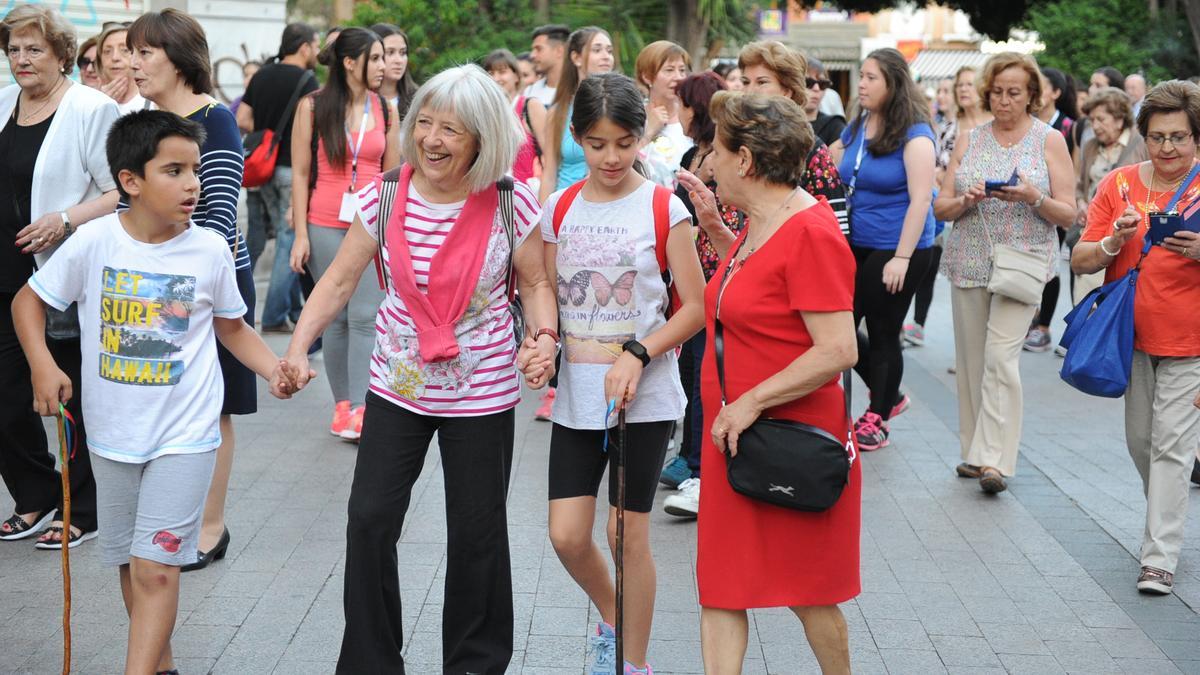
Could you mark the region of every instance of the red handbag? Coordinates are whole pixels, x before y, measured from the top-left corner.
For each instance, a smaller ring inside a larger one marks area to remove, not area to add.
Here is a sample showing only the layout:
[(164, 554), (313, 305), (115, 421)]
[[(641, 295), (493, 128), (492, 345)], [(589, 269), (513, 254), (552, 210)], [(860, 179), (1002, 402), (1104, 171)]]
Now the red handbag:
[(258, 187), (268, 182), (274, 174), (277, 162), (280, 142), (293, 116), (295, 108), (304, 87), (313, 76), (312, 71), (306, 71), (298, 82), (284, 111), (274, 129), (257, 130), (247, 135), (243, 140), (244, 156), (244, 164), (242, 186), (248, 188)]

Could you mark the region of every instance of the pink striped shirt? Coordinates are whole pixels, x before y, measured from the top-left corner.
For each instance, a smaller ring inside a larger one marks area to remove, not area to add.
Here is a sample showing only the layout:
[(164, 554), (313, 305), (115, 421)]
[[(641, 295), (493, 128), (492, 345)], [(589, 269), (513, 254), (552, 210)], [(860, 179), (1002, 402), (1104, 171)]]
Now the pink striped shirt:
[[(515, 407), (520, 399), (520, 380), (513, 363), (516, 355), (511, 317), (507, 310), (507, 271), (509, 248), (502, 213), (496, 213), (488, 249), (472, 301), (454, 329), (461, 353), (449, 361), (427, 363), (420, 359), (413, 320), (399, 297), (390, 286), (376, 318), (376, 341), (370, 364), (369, 390), (388, 401), (416, 413), (439, 416), (474, 416), (496, 413)], [(410, 184), (404, 227), (418, 289), (427, 291), (430, 264), (464, 206), (464, 202), (437, 204), (426, 201)], [(525, 184), (516, 180), (514, 192), (514, 221), (518, 246), (537, 226), (541, 214), (537, 198)], [(358, 193), (361, 220), (369, 234), (378, 241), (378, 196), (374, 181)], [(383, 253), (385, 267), (390, 259), (386, 248)]]

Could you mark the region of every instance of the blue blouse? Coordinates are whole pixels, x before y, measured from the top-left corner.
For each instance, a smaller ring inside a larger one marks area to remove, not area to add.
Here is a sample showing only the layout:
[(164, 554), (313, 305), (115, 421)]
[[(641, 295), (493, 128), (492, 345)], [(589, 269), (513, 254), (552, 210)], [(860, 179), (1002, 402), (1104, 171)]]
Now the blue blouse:
[[(870, 151), (870, 142), (863, 150), (866, 122), (864, 118), (860, 124), (849, 124), (842, 133), (841, 140), (845, 150), (838, 168), (843, 184), (847, 186), (847, 201), (850, 213), (851, 245), (886, 250), (897, 249), (909, 203), (907, 175), (903, 159), (904, 145), (886, 155), (879, 156)], [(924, 229), (916, 249), (931, 247), (935, 234), (935, 223), (931, 206), (925, 218)], [(936, 145), (935, 137), (930, 126), (924, 122), (913, 125), (908, 131), (905, 144), (917, 138), (927, 138)], [(848, 186), (854, 181), (853, 194)]]

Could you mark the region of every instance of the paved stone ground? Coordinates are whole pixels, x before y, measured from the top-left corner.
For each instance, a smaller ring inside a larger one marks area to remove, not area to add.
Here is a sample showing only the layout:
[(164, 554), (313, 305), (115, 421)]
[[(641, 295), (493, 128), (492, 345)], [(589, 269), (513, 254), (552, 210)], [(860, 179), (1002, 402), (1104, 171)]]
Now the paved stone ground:
[[(905, 386), (915, 405), (893, 424), (893, 446), (865, 456), (862, 555), (863, 594), (845, 606), (855, 671), (859, 673), (1200, 673), (1200, 526), (1193, 515), (1174, 597), (1142, 598), (1134, 589), (1144, 502), (1135, 470), (1123, 447), (1121, 402), (1084, 397), (1059, 382), (1053, 354), (1023, 355), (1026, 412), (1022, 462), (1008, 492), (991, 498), (951, 472), (958, 459), (953, 378), (945, 369), (953, 360), (947, 286), (940, 280), (925, 348), (908, 350)], [(237, 421), (239, 447), (231, 488), (228, 521), (233, 537), (227, 560), (185, 577), (174, 647), (183, 673), (332, 673), (340, 640), (345, 508), (356, 448), (326, 434), (328, 389), (320, 379), (292, 403), (263, 398), (260, 414)], [(555, 558), (546, 536), (546, 464), (549, 424), (529, 422), (534, 401), (531, 395), (519, 411), (510, 515), (516, 618), (511, 674), (581, 673), (588, 625), (597, 618)], [(0, 544), (0, 673), (57, 673), (61, 648), (59, 558), (24, 542)], [(445, 542), (441, 469), (435, 451), (426, 463), (399, 548), (410, 673), (438, 673)], [(694, 572), (695, 527), (655, 511), (653, 535), (660, 582), (650, 660), (663, 673), (702, 673)], [(127, 627), (114, 571), (99, 567), (96, 544), (85, 544), (73, 554), (75, 666), (82, 674), (120, 672)], [(798, 622), (784, 610), (754, 611), (745, 673), (787, 675), (818, 672)], [(7, 495), (0, 495), (0, 512), (13, 508)], [(270, 337), (273, 348), (283, 349), (283, 337)], [(1193, 509), (1200, 505), (1200, 489), (1193, 489)]]

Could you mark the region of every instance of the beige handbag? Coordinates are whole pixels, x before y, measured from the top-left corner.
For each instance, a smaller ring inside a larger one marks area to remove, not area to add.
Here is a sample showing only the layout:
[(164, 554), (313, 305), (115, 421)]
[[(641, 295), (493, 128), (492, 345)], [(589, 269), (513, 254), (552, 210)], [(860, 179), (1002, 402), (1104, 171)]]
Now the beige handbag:
[(993, 253), (991, 274), (987, 288), (989, 292), (1004, 296), (1027, 305), (1038, 305), (1041, 301), (1048, 264), (1047, 258), (1043, 255), (1018, 249), (1005, 245), (992, 244)]

